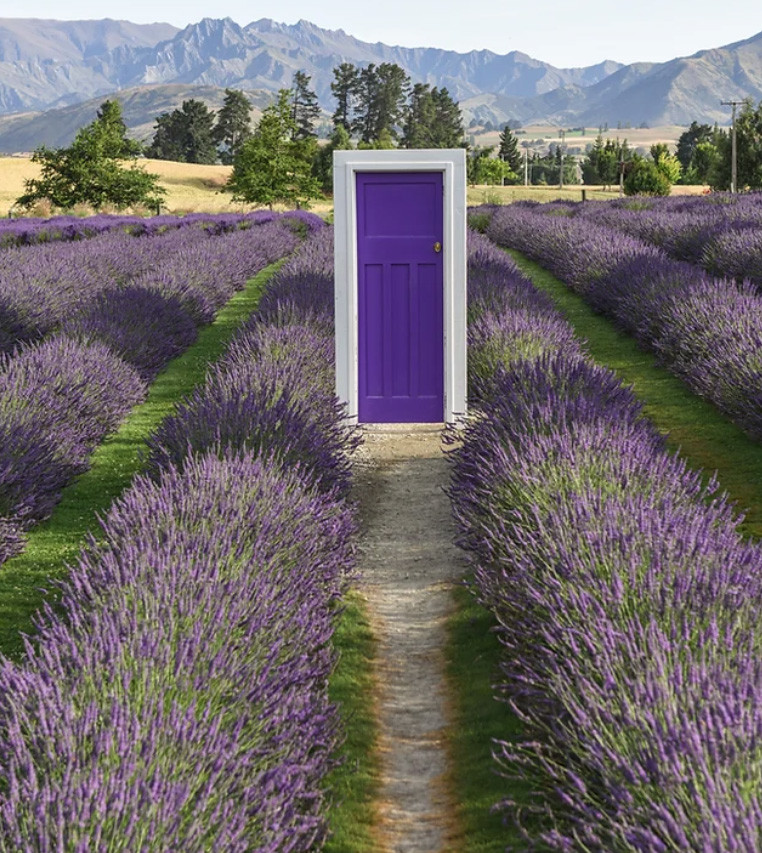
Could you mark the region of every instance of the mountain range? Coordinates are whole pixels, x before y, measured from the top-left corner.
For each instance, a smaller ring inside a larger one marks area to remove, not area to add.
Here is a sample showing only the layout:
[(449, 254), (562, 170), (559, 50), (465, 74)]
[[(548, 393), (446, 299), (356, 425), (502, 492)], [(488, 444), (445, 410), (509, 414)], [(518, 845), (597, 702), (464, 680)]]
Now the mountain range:
[(687, 125), (692, 121), (727, 124), (730, 112), (719, 102), (744, 98), (762, 99), (762, 33), (736, 43), (660, 63), (624, 64), (608, 61), (581, 68), (559, 68), (517, 51), (501, 54), (486, 50), (461, 53), (433, 48), (409, 48), (363, 42), (340, 30), (326, 30), (304, 20), (290, 26), (265, 18), (241, 27), (230, 19), (206, 19), (181, 29), (165, 23), (139, 25), (124, 21), (65, 21), (0, 18), (0, 151), (30, 150), (40, 144), (67, 145), (78, 128), (93, 120), (97, 106), (106, 98), (119, 94), (127, 124), (138, 138), (150, 135), (156, 116), (190, 97), (199, 97), (213, 107), (219, 106), (225, 87), (243, 89), (260, 109), (279, 88), (290, 87), (295, 70), (306, 71), (324, 109), (330, 114), (334, 107), (330, 90), (333, 68), (346, 61), (359, 66), (392, 61), (405, 69), (413, 81), (447, 88), (459, 102), (467, 123), (499, 125), (511, 119), (522, 124), (548, 123), (563, 126)]

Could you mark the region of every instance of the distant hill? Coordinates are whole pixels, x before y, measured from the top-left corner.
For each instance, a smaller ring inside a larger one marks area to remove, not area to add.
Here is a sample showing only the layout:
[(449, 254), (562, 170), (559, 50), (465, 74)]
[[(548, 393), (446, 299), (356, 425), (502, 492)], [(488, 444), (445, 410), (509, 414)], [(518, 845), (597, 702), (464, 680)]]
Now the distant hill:
[[(512, 119), (524, 124), (544, 122), (565, 126), (689, 124), (692, 120), (727, 123), (729, 114), (719, 101), (747, 97), (762, 100), (762, 33), (744, 41), (665, 62), (623, 65), (612, 60), (583, 68), (561, 69), (517, 51), (502, 55), (486, 50), (459, 53), (430, 47), (408, 48), (362, 42), (340, 30), (324, 30), (304, 20), (290, 26), (265, 18), (242, 27), (230, 19), (205, 19), (180, 30), (168, 24), (137, 25), (124, 21), (43, 21), (32, 19), (0, 19), (0, 117), (0, 151), (30, 150), (45, 140), (50, 144), (67, 144), (76, 128), (93, 119), (68, 108), (115, 95), (134, 101), (135, 113), (129, 112), (128, 123), (141, 136), (164, 108), (178, 106), (164, 87), (175, 86), (188, 93), (205, 91), (211, 107), (219, 103), (220, 94), (212, 91), (230, 86), (252, 92), (262, 105), (268, 93), (290, 86), (295, 70), (306, 71), (325, 110), (333, 111), (330, 89), (333, 68), (345, 61), (357, 64), (393, 62), (405, 68), (413, 80), (446, 87), (460, 102), (467, 121), (500, 124)], [(47, 118), (39, 114), (52, 109), (58, 111)]]
[[(0, 116), (0, 152), (29, 152), (38, 146), (61, 147), (69, 145), (77, 130), (93, 121), (100, 106), (108, 95), (100, 95), (87, 101), (64, 107), (39, 112)], [(184, 100), (193, 98), (203, 101), (212, 109), (217, 110), (223, 105), (224, 88), (212, 86), (173, 84), (146, 86), (124, 89), (112, 95), (121, 101), (124, 119), (131, 136), (144, 142), (153, 136), (156, 117), (181, 106)], [(271, 93), (259, 90), (246, 92), (253, 105), (252, 116), (255, 122), (271, 98)]]

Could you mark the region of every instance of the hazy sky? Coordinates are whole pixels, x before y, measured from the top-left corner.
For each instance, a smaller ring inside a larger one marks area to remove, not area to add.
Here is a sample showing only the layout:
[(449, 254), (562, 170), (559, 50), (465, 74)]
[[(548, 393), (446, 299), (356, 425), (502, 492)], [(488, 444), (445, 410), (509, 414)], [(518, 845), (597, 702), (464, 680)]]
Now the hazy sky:
[(610, 58), (625, 63), (640, 61), (662, 61), (746, 39), (762, 31), (762, 7), (759, 0), (611, 0), (586, 0), (580, 3), (552, 0), (515, 2), (480, 0), (345, 0), (283, 0), (267, 3), (242, 0), (185, 0), (181, 3), (167, 0), (66, 0), (29, 0), (15, 5), (6, 1), (0, 9), (0, 16), (63, 19), (121, 18), (140, 23), (165, 21), (181, 27), (205, 17), (229, 17), (241, 25), (265, 17), (291, 24), (302, 18), (328, 29), (342, 29), (361, 40), (413, 47), (436, 47), (465, 52), (474, 49), (487, 49), (504, 54), (516, 49), (559, 67), (585, 66)]

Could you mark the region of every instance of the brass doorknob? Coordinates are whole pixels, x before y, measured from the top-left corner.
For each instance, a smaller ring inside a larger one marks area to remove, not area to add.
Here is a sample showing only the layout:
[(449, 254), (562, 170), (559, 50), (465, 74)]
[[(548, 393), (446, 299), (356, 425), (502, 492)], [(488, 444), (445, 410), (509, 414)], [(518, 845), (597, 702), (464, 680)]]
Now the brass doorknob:
[(441, 242), (436, 241), (438, 242), (435, 242), (433, 247), (435, 252), (437, 253), (441, 252), (442, 248), (442, 246)]

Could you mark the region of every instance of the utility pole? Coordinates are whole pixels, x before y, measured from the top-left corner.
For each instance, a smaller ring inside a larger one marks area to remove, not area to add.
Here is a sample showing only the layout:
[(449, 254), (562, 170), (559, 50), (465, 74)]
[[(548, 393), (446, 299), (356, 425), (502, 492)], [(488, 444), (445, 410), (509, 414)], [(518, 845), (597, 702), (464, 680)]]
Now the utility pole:
[(744, 103), (744, 101), (732, 100), (730, 101), (721, 101), (721, 105), (730, 105), (732, 109), (731, 153), (731, 185), (730, 190), (731, 194), (737, 193), (737, 145), (736, 122), (736, 107)]
[(561, 140), (559, 148), (560, 154), (559, 186), (559, 190), (563, 190), (564, 153), (563, 152), (563, 146), (565, 139), (565, 132), (562, 128), (560, 131), (560, 136)]

